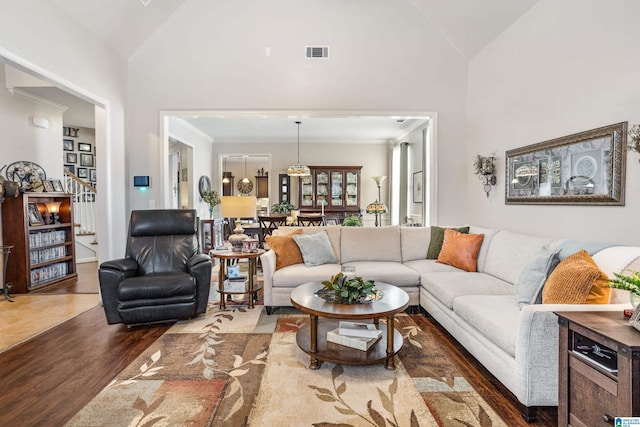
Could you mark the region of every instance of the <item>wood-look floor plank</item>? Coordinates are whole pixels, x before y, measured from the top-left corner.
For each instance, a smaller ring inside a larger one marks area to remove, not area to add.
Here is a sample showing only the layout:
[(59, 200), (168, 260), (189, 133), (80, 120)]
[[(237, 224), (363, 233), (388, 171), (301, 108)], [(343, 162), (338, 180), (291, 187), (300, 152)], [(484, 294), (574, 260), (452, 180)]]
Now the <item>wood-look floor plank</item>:
[(102, 307), (96, 307), (0, 355), (0, 426), (11, 426), (62, 425), (83, 407), (123, 369), (170, 327), (169, 325), (129, 329), (123, 325), (107, 325)]

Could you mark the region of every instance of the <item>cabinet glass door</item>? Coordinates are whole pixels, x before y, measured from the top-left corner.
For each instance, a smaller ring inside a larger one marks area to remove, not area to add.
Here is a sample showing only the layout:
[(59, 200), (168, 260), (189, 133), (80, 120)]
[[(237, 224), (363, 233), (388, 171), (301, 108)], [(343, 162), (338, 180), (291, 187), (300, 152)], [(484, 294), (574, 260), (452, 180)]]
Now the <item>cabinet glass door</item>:
[(325, 171), (318, 171), (316, 174), (316, 206), (326, 205), (329, 192), (329, 173)]
[(301, 201), (301, 207), (313, 207), (313, 177), (311, 174), (310, 176), (300, 177)]
[(358, 206), (358, 172), (346, 172), (346, 206)]
[(331, 171), (331, 206), (338, 207), (343, 206), (343, 173), (340, 171)]

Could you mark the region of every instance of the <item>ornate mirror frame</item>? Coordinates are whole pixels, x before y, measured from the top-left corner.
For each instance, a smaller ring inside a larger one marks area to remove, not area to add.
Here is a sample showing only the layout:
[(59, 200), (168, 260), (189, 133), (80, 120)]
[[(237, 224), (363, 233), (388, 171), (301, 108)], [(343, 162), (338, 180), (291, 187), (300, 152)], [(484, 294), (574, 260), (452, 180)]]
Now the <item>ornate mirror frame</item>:
[(625, 201), (627, 121), (611, 125), (507, 151), (505, 158), (505, 204), (559, 204), (582, 205), (616, 205), (623, 206)]

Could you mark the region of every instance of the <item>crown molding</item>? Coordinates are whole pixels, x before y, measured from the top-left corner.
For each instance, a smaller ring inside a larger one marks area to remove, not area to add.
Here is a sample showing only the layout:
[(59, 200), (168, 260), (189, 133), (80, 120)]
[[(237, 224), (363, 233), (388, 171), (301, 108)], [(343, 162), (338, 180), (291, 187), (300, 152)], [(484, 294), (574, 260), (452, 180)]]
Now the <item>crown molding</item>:
[(48, 107), (53, 108), (63, 113), (67, 111), (69, 107), (55, 102), (32, 93), (18, 88), (8, 88), (8, 90), (12, 95), (25, 100), (39, 104), (44, 105)]

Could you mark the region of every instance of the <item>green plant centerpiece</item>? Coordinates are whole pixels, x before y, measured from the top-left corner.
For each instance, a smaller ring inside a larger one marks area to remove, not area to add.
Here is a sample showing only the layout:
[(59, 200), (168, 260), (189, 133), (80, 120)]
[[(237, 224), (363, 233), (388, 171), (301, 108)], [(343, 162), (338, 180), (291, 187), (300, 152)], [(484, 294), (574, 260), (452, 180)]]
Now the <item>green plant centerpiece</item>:
[(609, 280), (609, 288), (614, 288), (629, 291), (630, 295), (631, 303), (635, 309), (640, 303), (640, 272), (636, 271), (631, 271), (631, 275), (625, 275), (617, 273), (614, 273), (615, 277)]
[(346, 276), (341, 272), (331, 277), (330, 280), (321, 282), (324, 287), (325, 294), (329, 294), (332, 296), (331, 301), (338, 303), (351, 304), (355, 304), (364, 303), (372, 300), (379, 299), (379, 292), (374, 289), (374, 280), (365, 280), (359, 276)]
[(275, 204), (271, 206), (271, 212), (274, 213), (288, 213), (295, 209), (294, 205), (286, 201), (282, 201), (279, 203)]
[(352, 216), (348, 217), (346, 217), (343, 221), (343, 225), (346, 226), (363, 226), (362, 221), (359, 216), (355, 215)]

